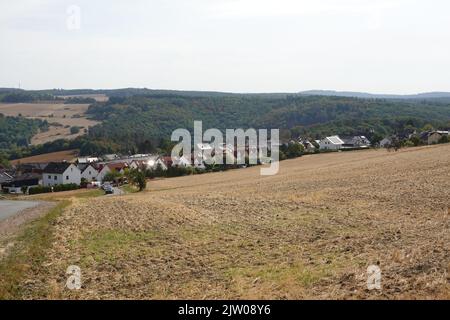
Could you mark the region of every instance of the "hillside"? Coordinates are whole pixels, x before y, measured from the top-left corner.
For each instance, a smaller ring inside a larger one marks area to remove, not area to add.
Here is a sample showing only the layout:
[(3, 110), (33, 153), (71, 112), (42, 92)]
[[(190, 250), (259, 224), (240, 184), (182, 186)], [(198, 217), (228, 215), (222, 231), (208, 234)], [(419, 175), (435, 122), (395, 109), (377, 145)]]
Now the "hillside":
[[(237, 94), (227, 93), (139, 89), (128, 88), (115, 90), (63, 90), (21, 91), (19, 97), (31, 97), (36, 100), (31, 103), (18, 103), (0, 104), (0, 113), (16, 116), (45, 120), (49, 127), (45, 130), (33, 131), (25, 143), (9, 143), (9, 150), (3, 150), (10, 159), (25, 157), (50, 152), (79, 148), (82, 155), (109, 153), (130, 153), (167, 152), (172, 131), (181, 127), (192, 131), (194, 120), (202, 120), (204, 128), (232, 129), (237, 128), (276, 128), (281, 130), (281, 137), (283, 141), (303, 135), (315, 139), (328, 135), (366, 135), (373, 143), (393, 133), (411, 133), (415, 130), (420, 131), (427, 125), (440, 129), (450, 129), (450, 100), (445, 98), (435, 99), (436, 95), (420, 95), (424, 99), (369, 99), (316, 95), (312, 96), (295, 94)], [(55, 100), (46, 102), (39, 102), (40, 97), (49, 97)], [(0, 144), (5, 144), (6, 139), (0, 137)], [(13, 91), (12, 96), (17, 98), (17, 93)]]
[[(258, 167), (219, 173), (162, 180), (150, 182), (148, 191), (142, 194), (81, 200), (73, 199), (73, 205), (66, 209), (51, 229), (55, 237), (41, 264), (29, 269), (18, 290), (24, 298), (127, 299), (218, 299), (275, 299), (324, 298), (331, 299), (374, 298), (437, 298), (450, 299), (448, 281), (450, 228), (449, 219), (450, 197), (449, 181), (450, 145), (404, 149), (400, 152), (372, 151), (315, 155), (282, 162), (280, 174), (261, 178)], [(79, 292), (64, 290), (66, 267), (75, 264), (81, 267), (83, 286)], [(382, 292), (367, 291), (366, 268), (378, 263), (382, 271)]]
[(316, 138), (334, 134), (347, 135), (359, 134), (368, 136), (372, 140), (379, 139), (386, 135), (407, 130), (421, 130), (428, 122), (436, 127), (450, 128), (450, 103), (401, 101), (312, 96), (304, 97), (295, 96), (279, 97), (244, 96), (208, 97), (191, 97), (171, 95), (147, 95), (127, 97), (112, 97), (109, 102), (92, 104), (87, 113), (93, 118), (103, 123), (88, 132), (91, 139), (111, 140), (121, 145), (124, 150), (134, 148), (140, 152), (149, 152), (144, 148), (148, 139), (156, 146), (161, 139), (169, 139), (172, 131), (178, 128), (192, 129), (194, 120), (202, 120), (204, 128), (217, 128), (222, 130), (228, 128), (277, 128), (282, 130), (284, 139), (294, 138), (300, 134)]

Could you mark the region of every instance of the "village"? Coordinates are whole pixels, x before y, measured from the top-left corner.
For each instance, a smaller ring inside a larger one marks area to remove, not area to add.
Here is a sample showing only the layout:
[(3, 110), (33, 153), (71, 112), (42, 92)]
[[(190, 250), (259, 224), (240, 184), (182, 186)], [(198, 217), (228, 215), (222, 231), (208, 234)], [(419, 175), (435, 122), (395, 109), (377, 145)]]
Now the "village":
[[(223, 152), (223, 156), (227, 165), (209, 165), (205, 163), (204, 152), (211, 151), (212, 145), (205, 143), (200, 143), (196, 149), (201, 151), (197, 156), (193, 155), (191, 159), (182, 156), (176, 157), (154, 154), (139, 154), (124, 156), (113, 154), (109, 154), (98, 157), (78, 157), (69, 161), (36, 163), (19, 163), (11, 168), (0, 168), (0, 190), (5, 194), (30, 194), (65, 191), (83, 188), (102, 188), (107, 193), (114, 193), (114, 186), (127, 183), (127, 173), (132, 170), (144, 172), (146, 178), (170, 177), (238, 168), (246, 167), (248, 165), (228, 165), (232, 163), (237, 163), (236, 159), (248, 155), (251, 151), (247, 144), (244, 155), (240, 154), (233, 146), (224, 144), (218, 148)], [(307, 139), (301, 137), (280, 144), (280, 160), (299, 157), (305, 154), (314, 154), (326, 152), (337, 152), (377, 148), (397, 149), (403, 146), (429, 145), (449, 142), (449, 131), (427, 131), (420, 133), (414, 132), (409, 134), (389, 136), (376, 143), (372, 143), (364, 136), (355, 136), (347, 137), (335, 135), (326, 137), (320, 140)], [(257, 151), (262, 152), (260, 147)], [(271, 151), (265, 149), (266, 153)]]

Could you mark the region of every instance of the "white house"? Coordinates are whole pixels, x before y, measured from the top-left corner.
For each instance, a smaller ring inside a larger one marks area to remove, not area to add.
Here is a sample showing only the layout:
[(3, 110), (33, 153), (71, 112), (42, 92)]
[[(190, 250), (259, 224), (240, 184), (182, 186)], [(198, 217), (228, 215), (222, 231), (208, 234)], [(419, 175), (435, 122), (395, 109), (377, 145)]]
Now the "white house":
[(380, 141), (380, 147), (385, 148), (391, 145), (392, 143), (392, 139), (388, 137), (385, 138)]
[(185, 157), (183, 156), (182, 156), (178, 158), (173, 158), (173, 166), (184, 167), (191, 167), (191, 161)]
[(65, 184), (75, 184), (79, 185), (81, 182), (81, 172), (78, 167), (73, 164), (65, 162), (60, 163), (49, 163), (45, 168), (42, 175), (43, 181), (43, 186), (53, 186)]
[(82, 171), (81, 176), (81, 178), (86, 180), (88, 182), (96, 181), (99, 173), (98, 170), (91, 165), (89, 165)]
[(143, 160), (133, 160), (130, 165), (130, 168), (135, 169), (143, 168), (150, 169), (156, 170), (159, 165), (163, 171), (167, 170), (168, 168), (167, 166), (161, 157), (157, 156), (150, 156)]
[(341, 149), (341, 148), (344, 143), (339, 137), (340, 136), (330, 136), (320, 140), (319, 145), (321, 150), (337, 150)]
[(122, 174), (125, 173), (125, 169), (129, 168), (129, 167), (128, 163), (124, 162), (119, 162), (121, 163), (110, 163), (103, 166), (99, 172), (97, 176), (97, 181), (102, 182), (107, 174), (112, 172), (115, 171)]

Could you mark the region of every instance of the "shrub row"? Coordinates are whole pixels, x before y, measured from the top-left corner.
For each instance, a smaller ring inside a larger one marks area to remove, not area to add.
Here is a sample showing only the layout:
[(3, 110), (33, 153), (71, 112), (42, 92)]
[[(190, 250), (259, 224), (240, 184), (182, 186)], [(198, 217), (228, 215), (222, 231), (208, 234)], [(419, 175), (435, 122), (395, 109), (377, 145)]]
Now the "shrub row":
[[(65, 191), (76, 190), (80, 187), (76, 184), (64, 184), (62, 185), (57, 185), (53, 187), (53, 192), (60, 192)], [(52, 187), (44, 186), (37, 186), (39, 187), (34, 187), (29, 189), (29, 193), (30, 195), (37, 194), (48, 193), (52, 192)]]

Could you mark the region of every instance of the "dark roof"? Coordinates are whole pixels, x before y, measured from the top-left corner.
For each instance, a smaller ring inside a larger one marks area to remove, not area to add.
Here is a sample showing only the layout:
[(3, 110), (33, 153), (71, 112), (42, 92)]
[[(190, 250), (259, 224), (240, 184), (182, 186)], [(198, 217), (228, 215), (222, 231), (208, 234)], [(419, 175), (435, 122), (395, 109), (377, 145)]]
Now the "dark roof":
[(13, 179), (12, 175), (9, 174), (5, 172), (0, 172), (0, 183), (3, 183), (8, 182), (13, 180)]
[(59, 174), (60, 174), (64, 173), (71, 164), (72, 163), (64, 162), (58, 163), (52, 162), (47, 165), (44, 170), (44, 173)]
[(13, 180), (6, 183), (2, 186), (9, 187), (14, 187), (31, 186), (38, 185), (41, 177), (41, 175), (34, 173), (27, 173), (22, 175), (21, 175), (14, 178)]

